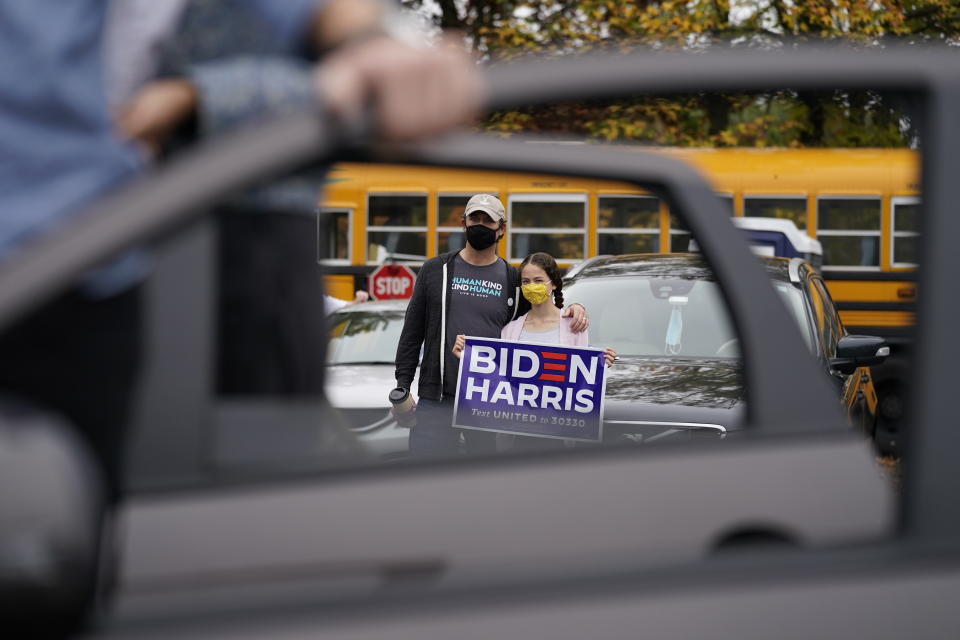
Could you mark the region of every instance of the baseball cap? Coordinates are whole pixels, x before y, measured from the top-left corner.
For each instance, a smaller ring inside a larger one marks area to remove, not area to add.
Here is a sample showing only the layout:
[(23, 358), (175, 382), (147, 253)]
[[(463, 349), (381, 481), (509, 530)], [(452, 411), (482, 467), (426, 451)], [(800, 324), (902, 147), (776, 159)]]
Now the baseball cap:
[(505, 210), (501, 201), (495, 196), (488, 194), (477, 194), (470, 198), (464, 211), (464, 217), (475, 211), (482, 211), (490, 215), (494, 222), (499, 222), (505, 220)]

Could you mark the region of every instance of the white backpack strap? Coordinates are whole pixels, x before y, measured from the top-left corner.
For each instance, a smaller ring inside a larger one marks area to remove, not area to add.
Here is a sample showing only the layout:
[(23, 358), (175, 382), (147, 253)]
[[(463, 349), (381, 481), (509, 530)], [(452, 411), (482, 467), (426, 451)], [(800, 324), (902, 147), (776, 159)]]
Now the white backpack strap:
[(441, 399), (443, 395), (444, 381), (445, 350), (446, 346), (445, 342), (446, 338), (446, 314), (447, 294), (448, 290), (447, 283), (447, 261), (442, 264), (442, 285), (443, 287), (441, 295), (441, 328), (439, 357), (440, 375)]

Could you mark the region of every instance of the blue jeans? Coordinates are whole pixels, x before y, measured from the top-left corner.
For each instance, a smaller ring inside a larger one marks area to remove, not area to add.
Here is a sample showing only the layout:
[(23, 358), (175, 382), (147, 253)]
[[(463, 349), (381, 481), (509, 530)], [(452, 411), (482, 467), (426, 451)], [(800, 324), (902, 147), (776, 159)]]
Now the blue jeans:
[(446, 398), (441, 401), (437, 401), (426, 398), (419, 398), (416, 411), (417, 424), (411, 429), (408, 442), (410, 455), (415, 457), (448, 456), (464, 453), (469, 454), (496, 453), (495, 434), (490, 432), (455, 429), (451, 426), (453, 421), (454, 398)]

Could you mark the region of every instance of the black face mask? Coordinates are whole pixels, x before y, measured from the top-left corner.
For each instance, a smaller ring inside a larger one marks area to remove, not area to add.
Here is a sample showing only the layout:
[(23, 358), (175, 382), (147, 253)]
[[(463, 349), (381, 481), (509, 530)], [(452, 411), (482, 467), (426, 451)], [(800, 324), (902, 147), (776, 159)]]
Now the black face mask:
[(471, 247), (478, 251), (483, 251), (498, 241), (497, 234), (497, 230), (492, 229), (482, 224), (477, 224), (466, 227), (466, 238)]

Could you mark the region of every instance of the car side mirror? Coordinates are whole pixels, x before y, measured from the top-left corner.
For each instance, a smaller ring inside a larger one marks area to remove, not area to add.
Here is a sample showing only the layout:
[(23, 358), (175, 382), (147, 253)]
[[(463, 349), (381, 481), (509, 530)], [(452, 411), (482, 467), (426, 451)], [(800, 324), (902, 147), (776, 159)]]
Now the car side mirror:
[(89, 449), (63, 419), (14, 399), (0, 396), (0, 623), (3, 629), (16, 629), (30, 636), (58, 637), (76, 629), (86, 619), (93, 589), (97, 589), (97, 575), (104, 532), (105, 498), (95, 462)]
[(830, 362), (830, 367), (846, 374), (851, 374), (860, 366), (872, 366), (881, 364), (890, 353), (890, 349), (883, 338), (875, 336), (859, 335), (847, 335), (840, 338), (837, 344), (836, 355)]

